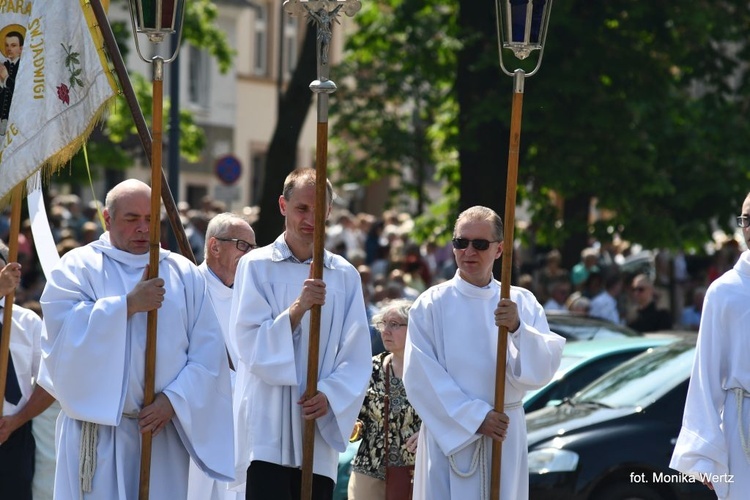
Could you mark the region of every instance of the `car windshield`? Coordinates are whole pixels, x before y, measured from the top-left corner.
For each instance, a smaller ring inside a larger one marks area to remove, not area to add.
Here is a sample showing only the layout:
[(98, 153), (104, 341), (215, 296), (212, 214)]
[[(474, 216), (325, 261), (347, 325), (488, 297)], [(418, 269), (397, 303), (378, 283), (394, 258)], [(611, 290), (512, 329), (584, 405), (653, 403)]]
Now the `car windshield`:
[(650, 350), (615, 368), (577, 393), (571, 402), (577, 404), (592, 402), (610, 407), (645, 407), (689, 377), (694, 357), (694, 346), (689, 343), (678, 342), (672, 345)]
[(568, 339), (575, 340), (587, 340), (595, 338), (620, 338), (630, 336), (639, 336), (639, 333), (624, 326), (613, 324), (606, 321), (593, 318), (575, 316), (559, 314), (548, 314), (547, 317), (550, 330)]

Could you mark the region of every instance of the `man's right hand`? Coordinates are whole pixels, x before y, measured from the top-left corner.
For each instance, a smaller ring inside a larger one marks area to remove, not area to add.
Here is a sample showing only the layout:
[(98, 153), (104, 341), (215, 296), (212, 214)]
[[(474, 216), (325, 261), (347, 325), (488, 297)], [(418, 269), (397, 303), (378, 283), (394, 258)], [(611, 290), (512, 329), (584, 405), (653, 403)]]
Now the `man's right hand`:
[(165, 292), (164, 285), (165, 283), (163, 279), (158, 277), (152, 279), (148, 279), (149, 266), (147, 265), (141, 280), (127, 296), (127, 303), (128, 317), (139, 312), (146, 312), (160, 308), (164, 300)]
[[(305, 312), (309, 310), (315, 305), (325, 305), (326, 285), (322, 279), (313, 279), (311, 277), (304, 281), (301, 293), (297, 299), (292, 304), (289, 309), (290, 321), (293, 332), (300, 323)], [(312, 265), (310, 273), (312, 275)]]
[(3, 267), (0, 271), (0, 295), (4, 296), (9, 294), (17, 288), (20, 283), (21, 275), (21, 265), (15, 262), (11, 262)]
[(505, 413), (501, 413), (491, 409), (487, 414), (483, 422), (480, 426), (477, 432), (489, 437), (494, 440), (502, 442), (506, 438), (509, 422), (509, 418)]

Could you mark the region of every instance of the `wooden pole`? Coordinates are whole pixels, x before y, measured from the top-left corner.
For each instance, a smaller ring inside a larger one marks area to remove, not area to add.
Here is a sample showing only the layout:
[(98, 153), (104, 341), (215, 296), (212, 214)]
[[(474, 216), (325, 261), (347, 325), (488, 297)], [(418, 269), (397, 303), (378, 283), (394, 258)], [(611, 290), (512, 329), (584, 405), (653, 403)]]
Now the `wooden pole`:
[[(514, 72), (514, 91), (512, 105), (510, 140), (507, 178), (504, 229), (504, 237), (501, 274), (501, 299), (509, 298), (512, 276), (515, 212), (522, 114), (524, 73), (521, 69)], [(507, 327), (499, 327), (497, 351), (494, 409), (499, 412), (504, 412), (506, 364), (507, 366), (507, 343), (508, 331)], [(502, 442), (492, 440), (492, 462), (490, 492), (490, 499), (497, 500), (500, 496), (500, 485), (502, 454)]]
[[(10, 352), (9, 348), (12, 322), (12, 310), (15, 294), (15, 290), (13, 290), (5, 296), (5, 302), (3, 310), (2, 337), (0, 341), (0, 415), (2, 417), (5, 398), (5, 393), (7, 381), (7, 372), (9, 361)], [(11, 210), (10, 229), (8, 246), (9, 250), (8, 263), (17, 262), (18, 250), (18, 241), (20, 229), (21, 209), (25, 181), (21, 183), (13, 188), (11, 197)]]
[[(328, 205), (327, 192), (327, 148), (328, 122), (318, 122), (317, 126), (316, 149), (316, 182), (312, 271), (312, 279), (323, 279), (323, 263), (325, 236), (326, 210)], [(321, 305), (314, 305), (310, 312), (310, 322), (309, 345), (305, 396), (310, 398), (317, 394), (318, 368), (320, 337)], [(315, 420), (305, 420), (303, 431), (303, 449), (301, 499), (311, 499), (312, 489), (315, 436)], [(319, 99), (324, 96), (320, 94)]]
[[(162, 175), (161, 167), (162, 159), (163, 86), (163, 59), (157, 56), (153, 60), (153, 132), (151, 194), (150, 246), (148, 279), (153, 279), (158, 277), (160, 242), (161, 187)], [(147, 330), (144, 395), (144, 407), (153, 403), (155, 396), (155, 381), (157, 326), (157, 309), (147, 312)], [(147, 432), (142, 434), (139, 500), (148, 500), (149, 496), (152, 432)]]
[[(101, 0), (90, 0), (91, 5), (104, 40), (104, 44), (109, 54), (127, 104), (130, 109), (144, 151), (149, 159), (153, 158), (152, 148), (153, 142), (144, 116), (139, 104), (126, 67), (104, 9), (101, 4)], [(175, 202), (167, 181), (159, 164), (158, 169), (161, 173), (161, 195), (170, 225), (176, 237), (181, 254), (197, 265), (195, 257), (182, 225)], [(156, 167), (152, 164), (152, 169)]]

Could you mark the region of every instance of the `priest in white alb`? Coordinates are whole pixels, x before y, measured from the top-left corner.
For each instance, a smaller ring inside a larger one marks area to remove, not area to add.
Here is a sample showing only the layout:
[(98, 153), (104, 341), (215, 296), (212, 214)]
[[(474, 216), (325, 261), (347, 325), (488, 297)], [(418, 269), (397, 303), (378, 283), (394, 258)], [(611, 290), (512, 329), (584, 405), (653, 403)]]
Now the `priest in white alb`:
[[(492, 440), (503, 441), (503, 457), (500, 475), (500, 500), (523, 500), (528, 498), (528, 474), (526, 429), (522, 399), (526, 391), (541, 387), (550, 381), (559, 365), (565, 340), (550, 331), (543, 309), (530, 291), (511, 286), (510, 299), (500, 300), (500, 284), (492, 276), (493, 262), (503, 254), (503, 226), (500, 217), (491, 209), (475, 205), (460, 214), (453, 230), (453, 247), (458, 269), (454, 277), (423, 292), (410, 310), (403, 379), (408, 398), (423, 421), (417, 445), (413, 498), (436, 500), (467, 498), (484, 500), (489, 498)], [(504, 413), (494, 411), (494, 400), (498, 331), (500, 325), (507, 327), (509, 332), (505, 392)]]
[[(210, 476), (223, 481), (233, 480), (231, 405), (229, 371), (220, 327), (206, 292), (206, 282), (196, 266), (183, 257), (161, 249), (158, 278), (147, 280), (151, 188), (138, 180), (127, 180), (114, 187), (106, 197), (104, 214), (107, 230), (99, 240), (66, 253), (50, 275), (41, 299), (47, 333), (43, 340), (39, 383), (61, 402), (62, 412), (57, 424), (57, 460), (54, 495), (56, 500), (129, 499), (138, 498), (141, 433), (153, 433), (149, 497), (156, 499), (186, 499), (190, 457)], [(154, 403), (143, 407), (147, 311), (158, 309)]]
[[(750, 250), (745, 250), (732, 268), (710, 284), (705, 296), (697, 341), (697, 347), (684, 410), (682, 426), (676, 442), (670, 464), (671, 468), (696, 478), (714, 491), (719, 500), (747, 499), (750, 491), (750, 364), (748, 356), (750, 347)], [(750, 193), (742, 204), (742, 214), (737, 217), (737, 225), (741, 227), (745, 241), (750, 247)]]
[[(226, 347), (227, 363), (231, 362), (231, 367), (237, 367), (238, 357), (229, 340), (229, 318), (232, 304), (233, 288), (237, 265), (241, 257), (251, 250), (257, 247), (255, 234), (249, 223), (239, 215), (227, 212), (216, 215), (210, 221), (206, 229), (204, 254), (206, 259), (197, 267), (206, 279), (208, 296), (216, 313)], [(244, 497), (240, 492), (228, 490), (228, 483), (215, 480), (208, 476), (191, 460), (189, 473), (188, 500), (239, 500)]]
[[(328, 202), (325, 207), (315, 207), (316, 177), (314, 168), (296, 169), (287, 176), (278, 204), (285, 219), (285, 231), (270, 245), (254, 250), (240, 260), (235, 278), (235, 289), (230, 324), (230, 337), (240, 355), (235, 392), (237, 489), (245, 487), (247, 500), (292, 499), (300, 497), (303, 421), (315, 420), (312, 500), (331, 499), (336, 479), (339, 453), (345, 450), (363, 401), (371, 370), (370, 336), (360, 278), (356, 269), (343, 257), (324, 251), (323, 280), (310, 278), (313, 244), (315, 209), (329, 211), (333, 188), (327, 183)], [(321, 305), (317, 393), (309, 398), (305, 396), (311, 307)]]

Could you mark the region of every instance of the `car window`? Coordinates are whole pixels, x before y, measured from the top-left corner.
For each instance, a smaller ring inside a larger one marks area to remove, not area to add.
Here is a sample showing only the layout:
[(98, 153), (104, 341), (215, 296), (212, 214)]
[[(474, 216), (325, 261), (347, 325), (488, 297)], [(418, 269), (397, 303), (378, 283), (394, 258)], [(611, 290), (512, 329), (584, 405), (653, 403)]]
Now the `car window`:
[(551, 402), (558, 402), (568, 397), (572, 396), (581, 389), (605, 373), (627, 360), (643, 351), (634, 351), (629, 352), (615, 353), (600, 358), (584, 364), (573, 370), (565, 375), (558, 381), (551, 383), (547, 391), (543, 392), (533, 403), (526, 408), (526, 412), (530, 412), (545, 407)]
[(593, 401), (612, 407), (625, 407), (646, 406), (684, 380), (689, 376), (694, 356), (694, 348), (686, 344), (679, 344), (651, 350), (621, 365), (586, 387), (574, 397), (574, 402)]

